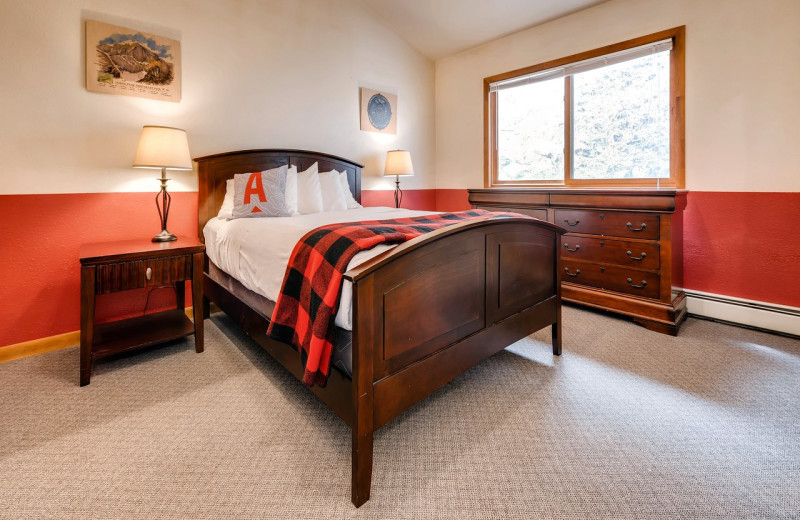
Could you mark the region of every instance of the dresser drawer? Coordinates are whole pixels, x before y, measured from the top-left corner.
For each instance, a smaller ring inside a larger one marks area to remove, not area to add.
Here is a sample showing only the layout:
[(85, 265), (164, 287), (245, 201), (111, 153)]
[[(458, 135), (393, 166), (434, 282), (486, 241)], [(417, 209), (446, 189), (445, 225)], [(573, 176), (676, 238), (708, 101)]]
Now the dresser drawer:
[(546, 221), (547, 219), (547, 209), (511, 207), (491, 206), (478, 206), (479, 209), (496, 212), (510, 212), (522, 214)]
[(126, 290), (166, 284), (190, 279), (192, 274), (192, 259), (191, 255), (156, 258), (144, 260), (98, 265), (96, 269), (96, 294), (103, 294)]
[(609, 212), (586, 210), (564, 210), (556, 209), (555, 214), (555, 224), (565, 229), (570, 233), (594, 234), (599, 235), (658, 240), (659, 236), (659, 215), (646, 213), (624, 212)]
[(615, 266), (606, 266), (581, 262), (562, 261), (561, 281), (595, 287), (655, 299), (659, 298), (660, 278), (658, 273), (642, 271)]
[(630, 241), (566, 235), (561, 239), (562, 245), (561, 254), (563, 260), (580, 260), (646, 269), (656, 270), (660, 267), (659, 247), (658, 243)]

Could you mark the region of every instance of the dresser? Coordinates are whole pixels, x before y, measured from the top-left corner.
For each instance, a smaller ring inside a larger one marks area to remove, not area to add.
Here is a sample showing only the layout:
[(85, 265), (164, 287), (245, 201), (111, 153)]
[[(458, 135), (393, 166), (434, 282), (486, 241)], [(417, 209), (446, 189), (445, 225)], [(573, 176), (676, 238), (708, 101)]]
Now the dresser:
[(686, 201), (686, 190), (664, 189), (485, 188), (468, 190), (472, 207), (495, 211), (511, 211), (526, 214), (555, 224), (567, 230), (561, 239), (560, 268), (563, 300), (601, 309), (629, 317), (651, 330), (674, 335), (687, 314), (682, 273), (682, 219)]

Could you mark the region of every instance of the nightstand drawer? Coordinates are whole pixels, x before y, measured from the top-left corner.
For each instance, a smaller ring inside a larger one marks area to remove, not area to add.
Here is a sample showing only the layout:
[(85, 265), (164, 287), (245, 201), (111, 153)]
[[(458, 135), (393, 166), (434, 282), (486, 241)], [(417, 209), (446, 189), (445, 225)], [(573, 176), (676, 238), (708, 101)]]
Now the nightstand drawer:
[(561, 238), (562, 245), (561, 254), (563, 260), (579, 260), (613, 264), (630, 267), (655, 270), (659, 269), (660, 261), (659, 255), (660, 249), (659, 243), (586, 237), (566, 235)]
[(660, 287), (660, 275), (655, 272), (642, 271), (620, 267), (579, 262), (568, 262), (562, 261), (561, 281), (600, 288), (648, 298), (659, 299)]
[(183, 256), (165, 257), (134, 261), (100, 265), (97, 266), (96, 281), (96, 294), (103, 294), (165, 284), (187, 280), (192, 277), (192, 255)]
[(563, 228), (569, 233), (593, 234), (598, 235), (655, 240), (659, 239), (659, 215), (655, 214), (627, 212), (613, 212), (578, 210), (556, 210), (554, 223)]

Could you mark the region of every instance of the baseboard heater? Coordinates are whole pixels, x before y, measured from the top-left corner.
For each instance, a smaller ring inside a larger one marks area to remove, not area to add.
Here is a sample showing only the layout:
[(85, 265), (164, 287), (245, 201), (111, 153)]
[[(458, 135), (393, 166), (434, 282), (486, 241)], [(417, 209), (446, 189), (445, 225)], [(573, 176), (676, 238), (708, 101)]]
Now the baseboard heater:
[(800, 338), (800, 308), (786, 306), (691, 290), (684, 288), (687, 298), (687, 308), (689, 316), (707, 319), (774, 333)]

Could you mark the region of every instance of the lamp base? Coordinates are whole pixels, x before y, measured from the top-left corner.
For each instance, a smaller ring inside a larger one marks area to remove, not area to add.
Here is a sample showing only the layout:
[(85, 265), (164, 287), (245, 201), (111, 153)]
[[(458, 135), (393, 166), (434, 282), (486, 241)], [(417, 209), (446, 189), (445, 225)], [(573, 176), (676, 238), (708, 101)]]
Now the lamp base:
[[(158, 211), (162, 229), (160, 233), (152, 238), (152, 242), (169, 242), (178, 240), (176, 236), (168, 232), (167, 227), (167, 223), (168, 215), (171, 203), (171, 198), (166, 188), (168, 179), (166, 176), (166, 168), (162, 166), (161, 187), (160, 191), (156, 196), (155, 200)], [(159, 197), (161, 199), (161, 203), (159, 206)]]
[(170, 233), (165, 229), (151, 239), (154, 242), (168, 242), (177, 240), (177, 236)]
[(403, 196), (402, 191), (400, 188), (399, 177), (400, 176), (396, 176), (396, 187), (394, 195), (395, 205), (396, 203), (396, 208), (400, 208), (402, 201)]

